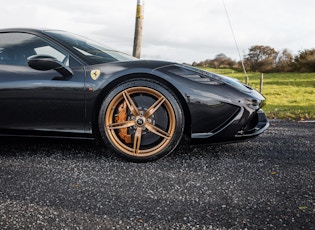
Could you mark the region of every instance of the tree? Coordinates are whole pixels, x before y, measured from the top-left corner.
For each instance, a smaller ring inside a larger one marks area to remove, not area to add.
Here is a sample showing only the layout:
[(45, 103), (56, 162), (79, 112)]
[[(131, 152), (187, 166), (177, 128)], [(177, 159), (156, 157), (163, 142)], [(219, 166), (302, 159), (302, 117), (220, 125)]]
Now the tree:
[(295, 56), (294, 61), (294, 65), (295, 71), (302, 72), (315, 72), (315, 49), (307, 49), (299, 52), (299, 55)]
[(293, 67), (292, 62), (293, 64), (293, 56), (291, 52), (287, 49), (285, 49), (280, 53), (279, 54), (277, 58), (276, 67), (276, 71), (279, 72), (287, 72), (292, 71)]
[(198, 66), (216, 68), (237, 68), (239, 67), (238, 63), (234, 61), (229, 57), (222, 53), (218, 54), (217, 54), (214, 59), (208, 59), (204, 61), (202, 61), (198, 63), (194, 62), (193, 65), (194, 66)]
[(221, 53), (219, 54), (217, 54), (214, 59), (210, 62), (211, 67), (218, 68), (230, 68), (234, 66), (235, 62), (230, 58), (225, 55), (226, 54)]
[(247, 56), (245, 59), (246, 65), (249, 66), (251, 71), (269, 72), (273, 70), (275, 67), (276, 61), (278, 54), (278, 52), (273, 48), (269, 46), (263, 46), (255, 45), (250, 48)]

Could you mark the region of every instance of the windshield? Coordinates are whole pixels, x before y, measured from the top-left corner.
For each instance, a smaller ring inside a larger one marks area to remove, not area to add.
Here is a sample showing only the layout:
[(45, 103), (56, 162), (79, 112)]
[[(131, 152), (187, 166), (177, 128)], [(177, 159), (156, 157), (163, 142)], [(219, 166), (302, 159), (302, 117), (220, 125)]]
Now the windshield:
[(135, 60), (137, 59), (129, 55), (109, 48), (87, 39), (78, 35), (62, 31), (46, 31), (47, 34), (56, 39), (67, 47), (71, 47), (72, 51), (78, 54), (85, 61), (92, 65), (95, 64), (108, 63), (106, 62), (124, 61)]

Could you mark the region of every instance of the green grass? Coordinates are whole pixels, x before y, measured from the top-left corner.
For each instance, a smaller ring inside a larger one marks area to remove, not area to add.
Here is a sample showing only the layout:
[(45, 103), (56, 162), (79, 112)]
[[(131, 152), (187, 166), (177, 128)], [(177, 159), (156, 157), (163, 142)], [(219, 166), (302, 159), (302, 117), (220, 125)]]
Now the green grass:
[[(272, 119), (304, 120), (315, 119), (315, 73), (264, 73), (264, 81), (262, 93), (267, 99), (264, 109), (268, 117)], [(245, 83), (245, 75), (242, 73), (227, 69), (215, 69), (205, 68), (205, 70), (216, 73), (236, 78)], [(248, 73), (249, 79), (249, 85), (259, 91), (260, 83), (260, 73)]]

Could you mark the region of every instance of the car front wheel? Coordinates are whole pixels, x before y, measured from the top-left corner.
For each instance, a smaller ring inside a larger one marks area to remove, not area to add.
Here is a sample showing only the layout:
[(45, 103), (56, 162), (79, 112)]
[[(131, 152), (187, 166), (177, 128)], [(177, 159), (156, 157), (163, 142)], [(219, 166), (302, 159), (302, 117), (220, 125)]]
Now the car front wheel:
[(153, 80), (141, 79), (135, 79), (124, 82), (113, 89), (106, 98), (101, 107), (99, 115), (99, 127), (101, 135), (105, 142), (111, 146), (113, 150), (126, 159), (137, 162), (145, 162), (155, 160), (164, 156), (172, 152), (178, 144), (183, 134), (184, 126), (184, 117), (182, 108), (176, 96), (165, 86)]

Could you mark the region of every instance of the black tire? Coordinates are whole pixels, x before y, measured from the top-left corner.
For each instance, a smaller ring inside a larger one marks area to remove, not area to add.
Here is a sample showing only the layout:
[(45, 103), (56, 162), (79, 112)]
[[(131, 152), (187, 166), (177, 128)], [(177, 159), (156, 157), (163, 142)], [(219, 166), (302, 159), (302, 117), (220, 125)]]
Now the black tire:
[(182, 137), (184, 129), (184, 119), (183, 110), (179, 101), (173, 92), (165, 86), (153, 80), (139, 78), (126, 81), (118, 85), (110, 92), (101, 105), (98, 122), (101, 135), (106, 144), (110, 146), (114, 151), (127, 160), (137, 162), (145, 162), (152, 161), (167, 155), (175, 149)]

